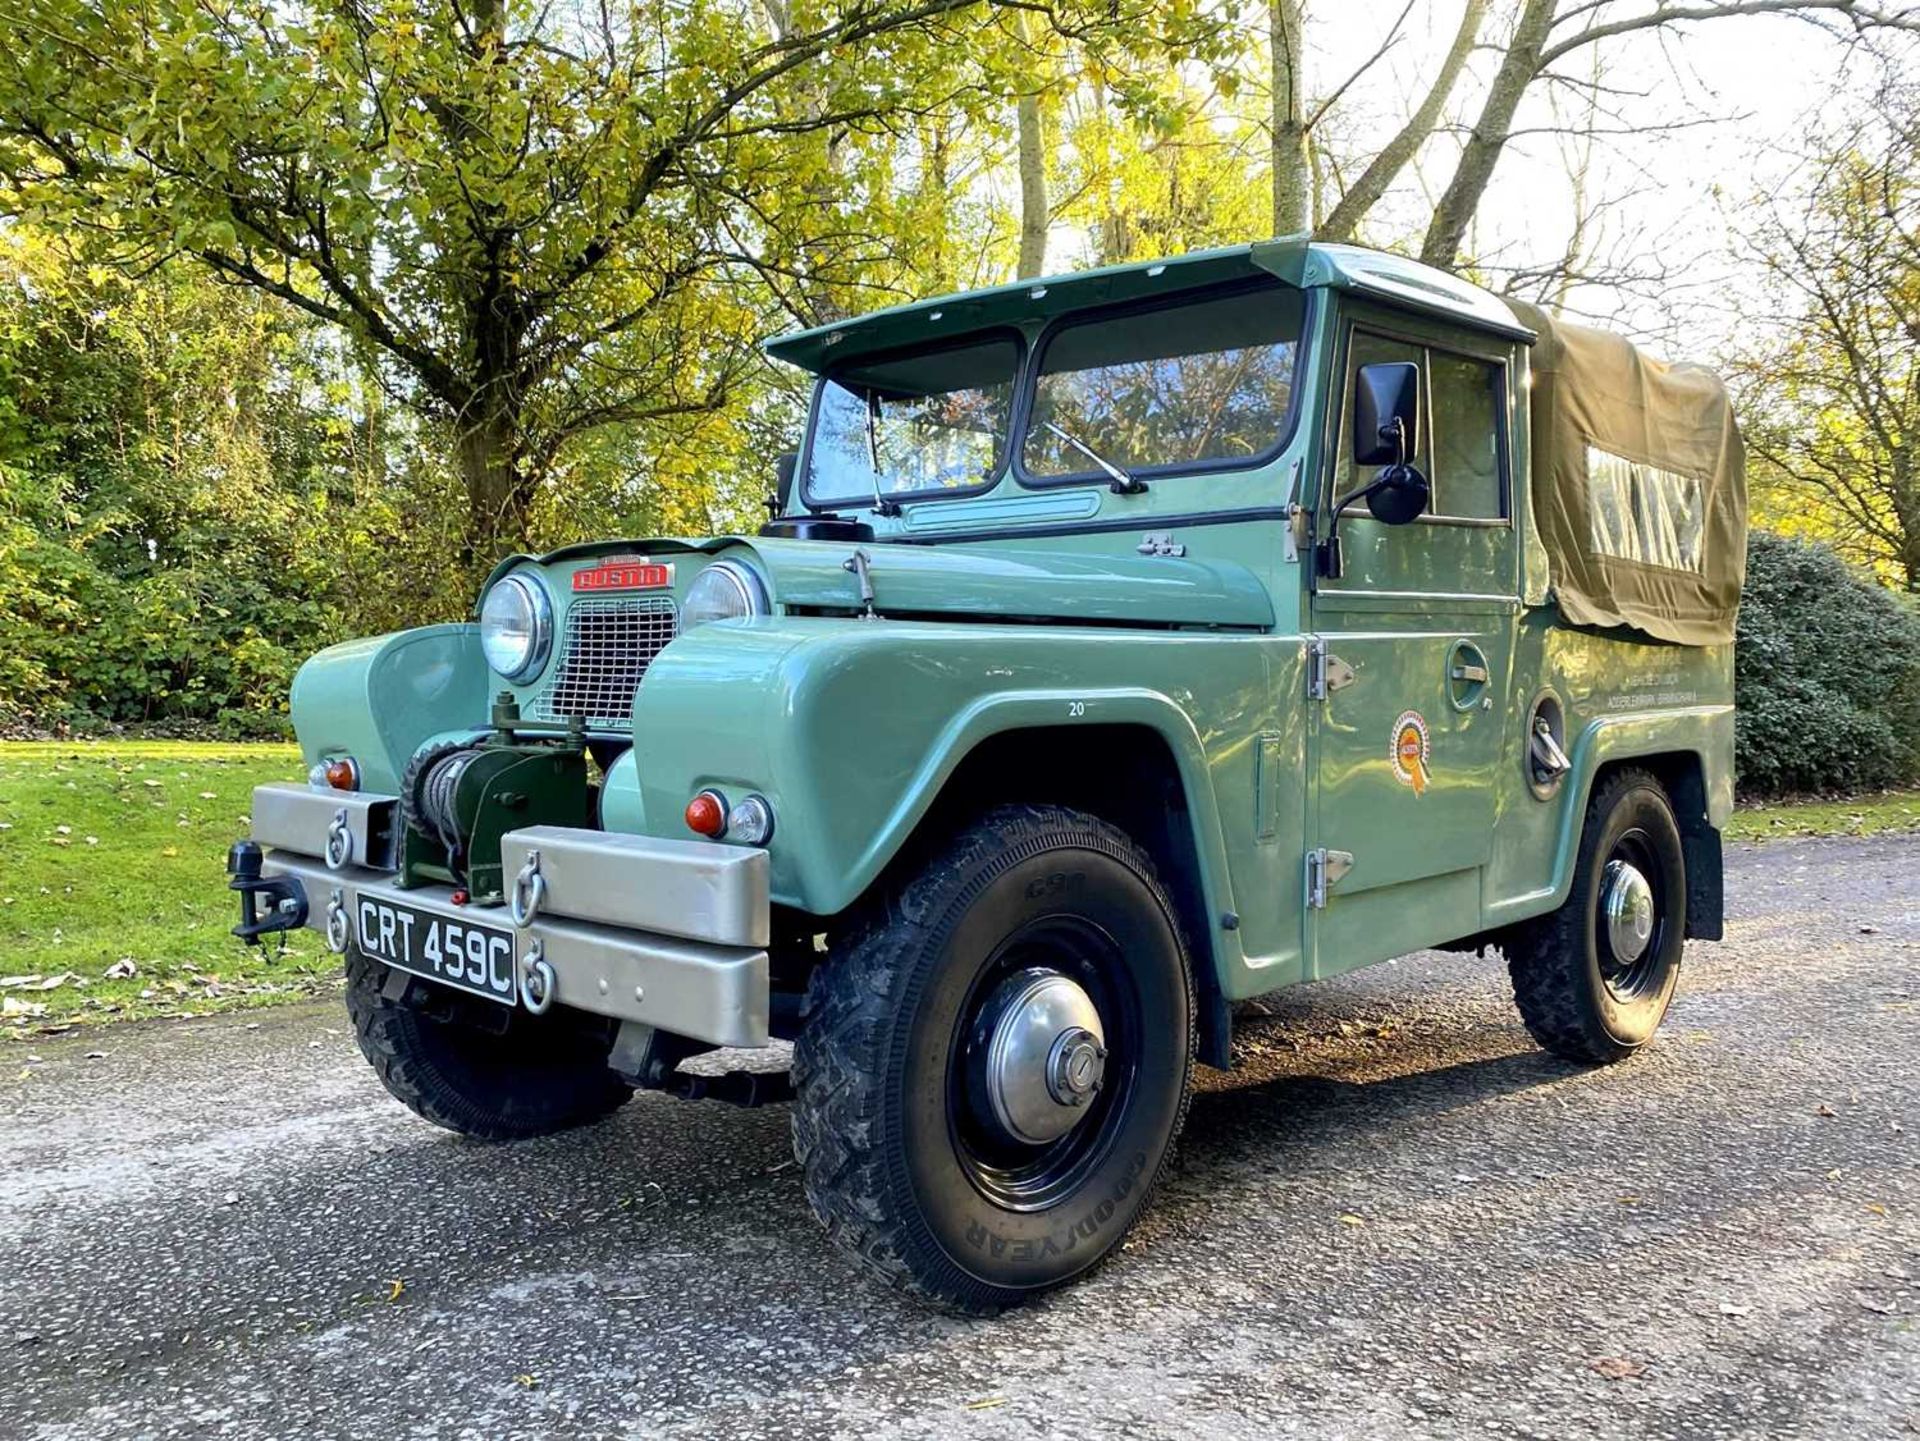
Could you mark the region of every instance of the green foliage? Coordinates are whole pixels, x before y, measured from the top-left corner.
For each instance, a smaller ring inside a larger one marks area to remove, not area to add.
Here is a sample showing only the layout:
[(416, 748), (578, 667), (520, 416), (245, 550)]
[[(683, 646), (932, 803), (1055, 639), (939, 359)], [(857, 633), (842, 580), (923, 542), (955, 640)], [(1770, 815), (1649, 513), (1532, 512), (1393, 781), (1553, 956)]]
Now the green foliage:
[(1809, 792), (1840, 793), (1883, 787), (1920, 777), (1920, 728), (1913, 703), (1920, 694), (1920, 619), (1886, 592), (1852, 571), (1833, 551), (1822, 545), (1754, 532), (1736, 644), (1736, 760), (1739, 785), (1749, 796)]
[[(444, 424), (469, 503), (462, 532), (472, 570), (534, 533), (540, 488), (562, 468), (575, 441), (599, 429), (723, 411), (754, 378), (771, 305), (821, 312), (898, 277), (921, 240), (909, 223), (925, 211), (926, 188), (897, 183), (916, 156), (892, 132), (932, 114), (949, 130), (990, 113), (1019, 69), (996, 6), (973, 0), (693, 0), (673, 6), (331, 0), (290, 8), (273, 0), (41, 0), (29, 18), (0, 11), (0, 159), (21, 215), (84, 236), (123, 268), (178, 254), (337, 325), (418, 412)], [(1053, 7), (1050, 22), (1093, 53), (1144, 40), (1205, 59), (1217, 53), (1232, 9), (1101, 0)], [(1144, 108), (1157, 86), (1122, 87), (1123, 102)]]
[(1848, 558), (1873, 567), (1885, 580), (1920, 594), (1920, 318), (1920, 93), (1883, 96), (1876, 125), (1849, 132), (1846, 142), (1808, 160), (1811, 177), (1804, 201), (1788, 212), (1777, 198), (1766, 203), (1750, 244), (1775, 316), (1743, 333), (1744, 352), (1733, 359), (1748, 442), (1756, 513), (1778, 531), (1831, 541)]

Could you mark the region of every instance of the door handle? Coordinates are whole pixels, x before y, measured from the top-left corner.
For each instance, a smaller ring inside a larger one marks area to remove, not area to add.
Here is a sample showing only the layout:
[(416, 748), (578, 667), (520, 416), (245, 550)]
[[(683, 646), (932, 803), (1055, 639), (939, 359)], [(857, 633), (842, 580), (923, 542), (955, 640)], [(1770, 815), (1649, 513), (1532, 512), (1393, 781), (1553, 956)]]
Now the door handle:
[(1448, 649), (1446, 661), (1447, 695), (1452, 708), (1461, 713), (1490, 708), (1492, 701), (1488, 691), (1491, 679), (1491, 671), (1484, 653), (1472, 642), (1463, 638), (1454, 641)]

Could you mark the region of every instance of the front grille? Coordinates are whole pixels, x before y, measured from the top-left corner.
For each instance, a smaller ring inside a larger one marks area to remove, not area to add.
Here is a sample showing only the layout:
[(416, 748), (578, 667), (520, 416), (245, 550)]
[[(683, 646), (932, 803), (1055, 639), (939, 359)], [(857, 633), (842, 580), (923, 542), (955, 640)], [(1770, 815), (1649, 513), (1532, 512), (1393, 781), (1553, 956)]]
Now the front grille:
[(565, 618), (564, 648), (553, 685), (533, 703), (535, 718), (558, 721), (579, 715), (589, 727), (625, 726), (630, 720), (635, 690), (654, 657), (677, 634), (677, 608), (667, 596), (589, 599), (574, 602)]

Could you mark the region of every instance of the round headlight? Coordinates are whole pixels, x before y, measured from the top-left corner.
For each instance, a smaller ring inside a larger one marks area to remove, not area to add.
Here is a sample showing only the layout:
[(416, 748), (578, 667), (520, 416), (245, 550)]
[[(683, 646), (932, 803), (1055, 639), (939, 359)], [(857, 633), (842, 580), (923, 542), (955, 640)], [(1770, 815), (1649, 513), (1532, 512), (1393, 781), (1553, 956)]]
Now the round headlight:
[(763, 586), (754, 570), (735, 562), (723, 560), (709, 565), (689, 585), (683, 602), (680, 628), (683, 632), (708, 622), (767, 614), (769, 607)]
[(486, 661), (495, 672), (510, 682), (522, 682), (536, 675), (545, 661), (552, 637), (551, 607), (543, 588), (529, 577), (511, 574), (491, 588), (484, 597), (480, 617), (481, 642)]

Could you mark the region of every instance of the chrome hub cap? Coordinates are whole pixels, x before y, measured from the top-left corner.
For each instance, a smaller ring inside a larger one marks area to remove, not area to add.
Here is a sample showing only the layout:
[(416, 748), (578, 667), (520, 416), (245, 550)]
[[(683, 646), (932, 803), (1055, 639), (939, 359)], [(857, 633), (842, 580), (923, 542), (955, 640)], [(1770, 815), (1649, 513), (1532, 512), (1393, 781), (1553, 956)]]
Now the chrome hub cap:
[(1617, 859), (1608, 862), (1603, 872), (1600, 911), (1606, 930), (1609, 949), (1619, 965), (1628, 966), (1638, 960), (1645, 951), (1655, 927), (1655, 909), (1652, 888), (1643, 873), (1628, 861)]
[(1020, 972), (1004, 982), (993, 1004), (998, 1017), (991, 1032), (986, 1055), (986, 1090), (995, 1120), (1011, 1138), (1032, 1145), (1044, 1145), (1066, 1134), (1086, 1116), (1088, 1104), (1101, 1088), (1107, 1054), (1101, 1018), (1088, 994), (1078, 983), (1056, 972), (1036, 969)]

